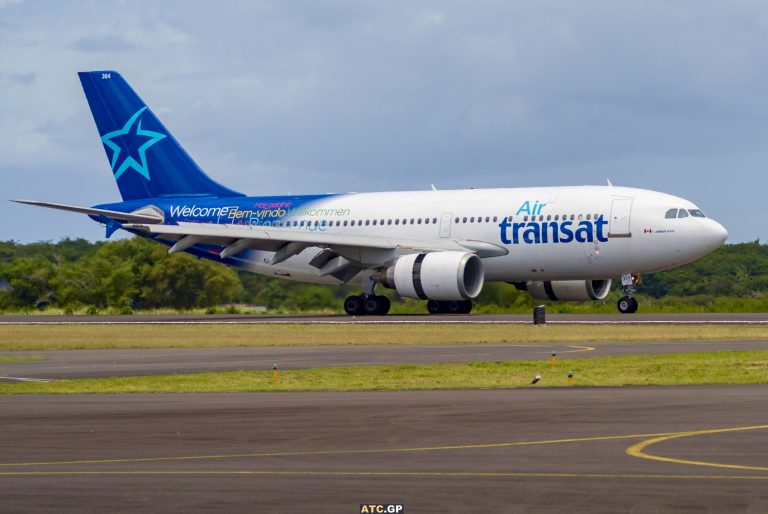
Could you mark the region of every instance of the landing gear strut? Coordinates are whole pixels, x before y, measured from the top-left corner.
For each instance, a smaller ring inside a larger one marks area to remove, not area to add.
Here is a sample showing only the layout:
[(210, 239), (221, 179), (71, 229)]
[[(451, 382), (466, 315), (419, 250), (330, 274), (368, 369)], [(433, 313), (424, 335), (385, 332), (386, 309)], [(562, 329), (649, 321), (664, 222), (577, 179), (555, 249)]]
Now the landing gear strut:
[(617, 305), (618, 310), (623, 314), (634, 313), (638, 310), (638, 301), (633, 296), (636, 290), (635, 285), (639, 278), (637, 275), (625, 274), (621, 276), (622, 284), (622, 291), (625, 296), (623, 296), (618, 300)]
[(427, 303), (427, 309), (430, 314), (442, 314), (446, 313), (453, 314), (467, 314), (471, 312), (472, 308), (472, 303), (470, 300), (458, 301), (445, 301), (429, 300)]

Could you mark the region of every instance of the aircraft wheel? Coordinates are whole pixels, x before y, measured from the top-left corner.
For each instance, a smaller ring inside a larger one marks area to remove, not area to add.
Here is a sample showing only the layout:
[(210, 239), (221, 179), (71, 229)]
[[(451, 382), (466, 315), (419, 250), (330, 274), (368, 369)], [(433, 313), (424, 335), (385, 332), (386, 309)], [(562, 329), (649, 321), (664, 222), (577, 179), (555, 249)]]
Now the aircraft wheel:
[(624, 296), (619, 299), (617, 303), (617, 307), (620, 313), (632, 313), (636, 312), (639, 306), (638, 302), (634, 297), (630, 297)]
[(463, 312), (464, 302), (460, 301), (449, 301), (445, 302), (444, 301), (446, 313), (447, 312), (451, 314), (459, 314)]
[(471, 300), (466, 300), (462, 302), (462, 307), (460, 312), (463, 314), (468, 314), (472, 311), (473, 305)]
[(428, 300), (427, 305), (427, 309), (430, 315), (434, 315), (439, 314), (444, 312), (442, 302), (434, 300)]
[(361, 315), (365, 314), (364, 302), (362, 297), (353, 295), (346, 298), (344, 302), (344, 309), (347, 314), (352, 316)]
[(372, 315), (386, 315), (390, 308), (390, 300), (385, 296), (370, 295), (372, 296), (367, 296), (363, 302), (365, 314)]

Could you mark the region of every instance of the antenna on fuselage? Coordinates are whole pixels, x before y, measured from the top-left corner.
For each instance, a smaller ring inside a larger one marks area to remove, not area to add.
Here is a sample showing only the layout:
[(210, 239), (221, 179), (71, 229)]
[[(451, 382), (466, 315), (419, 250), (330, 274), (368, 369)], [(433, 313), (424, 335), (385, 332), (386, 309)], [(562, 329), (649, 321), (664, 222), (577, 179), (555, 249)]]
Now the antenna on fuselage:
[(438, 190), (434, 184), (430, 184), (431, 188), (432, 191), (436, 191)]
[(607, 180), (607, 184), (609, 187), (613, 187), (613, 184), (609, 178)]

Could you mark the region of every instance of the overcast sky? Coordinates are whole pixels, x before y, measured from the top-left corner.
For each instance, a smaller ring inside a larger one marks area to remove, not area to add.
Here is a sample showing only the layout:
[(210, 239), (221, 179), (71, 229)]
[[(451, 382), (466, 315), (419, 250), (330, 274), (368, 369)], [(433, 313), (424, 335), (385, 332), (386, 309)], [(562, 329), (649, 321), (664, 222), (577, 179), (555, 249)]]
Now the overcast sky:
[(0, 240), (57, 240), (64, 236), (103, 239), (103, 229), (86, 217), (9, 203), (4, 199), (27, 198), (88, 206), (120, 198), (75, 72), (108, 69), (119, 70), (202, 167), (219, 182), (253, 195), (410, 189), (519, 186), (604, 184), (608, 177), (615, 184), (659, 190), (688, 198), (729, 229), (731, 242), (768, 238), (768, 217), (764, 212), (768, 166), (768, 2), (762, 1), (405, 1), (107, 1), (0, 1)]

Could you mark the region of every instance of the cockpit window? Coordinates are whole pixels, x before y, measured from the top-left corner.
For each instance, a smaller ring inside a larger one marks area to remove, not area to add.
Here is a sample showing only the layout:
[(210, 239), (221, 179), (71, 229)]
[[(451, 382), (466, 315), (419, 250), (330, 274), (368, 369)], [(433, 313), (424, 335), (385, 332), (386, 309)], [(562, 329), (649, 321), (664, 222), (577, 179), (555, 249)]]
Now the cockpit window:
[(666, 212), (665, 217), (667, 219), (673, 219), (677, 217), (677, 213), (678, 209), (672, 208), (674, 209), (670, 209)]
[(688, 212), (692, 215), (690, 216), (704, 218), (706, 217), (702, 211), (698, 209), (689, 209)]
[(679, 209), (678, 216), (678, 218), (684, 218), (689, 216), (688, 212), (684, 209)]

